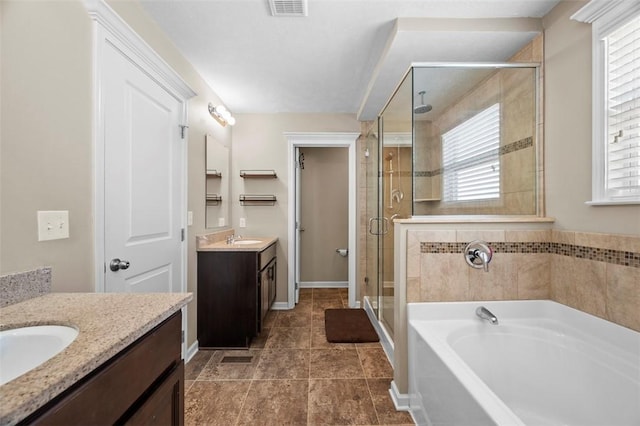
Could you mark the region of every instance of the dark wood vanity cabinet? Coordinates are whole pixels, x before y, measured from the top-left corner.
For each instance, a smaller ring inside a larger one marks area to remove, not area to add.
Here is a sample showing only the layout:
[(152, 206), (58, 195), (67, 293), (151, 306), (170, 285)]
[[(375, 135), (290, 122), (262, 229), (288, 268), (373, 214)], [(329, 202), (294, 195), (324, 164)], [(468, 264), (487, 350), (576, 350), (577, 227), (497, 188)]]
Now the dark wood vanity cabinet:
[(181, 343), (182, 315), (179, 311), (122, 351), (93, 372), (24, 420), (19, 424), (56, 425), (180, 425), (184, 425), (184, 363), (181, 357)]
[(248, 348), (253, 338), (261, 332), (264, 317), (275, 299), (276, 277), (276, 243), (260, 251), (198, 251), (197, 335), (200, 348)]

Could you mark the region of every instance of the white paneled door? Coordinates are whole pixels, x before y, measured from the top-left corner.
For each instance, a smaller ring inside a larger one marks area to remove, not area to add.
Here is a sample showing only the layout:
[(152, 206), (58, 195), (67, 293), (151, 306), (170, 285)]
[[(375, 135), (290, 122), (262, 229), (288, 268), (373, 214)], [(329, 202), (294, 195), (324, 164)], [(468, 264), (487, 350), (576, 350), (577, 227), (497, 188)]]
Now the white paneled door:
[(112, 45), (106, 44), (103, 59), (101, 96), (102, 96), (105, 159), (104, 168), (104, 224), (105, 292), (180, 292), (182, 283), (182, 212), (184, 184), (183, 157), (184, 150), (180, 124), (183, 117), (183, 103)]

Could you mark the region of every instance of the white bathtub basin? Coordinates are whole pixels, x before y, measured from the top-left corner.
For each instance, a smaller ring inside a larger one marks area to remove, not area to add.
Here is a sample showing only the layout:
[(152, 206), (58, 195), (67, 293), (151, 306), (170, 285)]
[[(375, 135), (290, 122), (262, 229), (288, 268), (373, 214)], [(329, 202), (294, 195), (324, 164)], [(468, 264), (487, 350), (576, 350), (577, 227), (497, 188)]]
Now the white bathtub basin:
[[(452, 425), (603, 426), (640, 426), (640, 333), (625, 328), (551, 301), (488, 302), (464, 302), (409, 304), (409, 361), (411, 410), (418, 424)], [(474, 314), (478, 305), (486, 306), (498, 319), (500, 325), (492, 325)]]
[(44, 325), (11, 329), (0, 332), (0, 385), (4, 384), (35, 368), (59, 353), (75, 340), (79, 331), (72, 327), (55, 325)]

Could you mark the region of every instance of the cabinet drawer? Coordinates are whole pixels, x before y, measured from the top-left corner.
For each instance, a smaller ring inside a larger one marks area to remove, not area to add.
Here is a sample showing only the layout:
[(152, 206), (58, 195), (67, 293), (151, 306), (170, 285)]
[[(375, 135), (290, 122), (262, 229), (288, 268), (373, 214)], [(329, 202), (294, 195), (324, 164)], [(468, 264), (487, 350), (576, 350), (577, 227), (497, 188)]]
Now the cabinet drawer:
[(267, 248), (261, 252), (259, 254), (259, 260), (258, 269), (261, 270), (275, 257), (276, 257), (276, 244), (274, 243)]
[(173, 370), (169, 376), (154, 390), (152, 394), (135, 412), (124, 424), (127, 426), (150, 426), (165, 425), (182, 426), (184, 423), (184, 362), (181, 361)]
[(97, 370), (43, 407), (22, 423), (26, 424), (67, 425), (97, 425), (114, 424), (120, 421), (126, 412), (130, 410), (153, 383), (181, 362), (181, 312), (178, 312), (110, 360)]

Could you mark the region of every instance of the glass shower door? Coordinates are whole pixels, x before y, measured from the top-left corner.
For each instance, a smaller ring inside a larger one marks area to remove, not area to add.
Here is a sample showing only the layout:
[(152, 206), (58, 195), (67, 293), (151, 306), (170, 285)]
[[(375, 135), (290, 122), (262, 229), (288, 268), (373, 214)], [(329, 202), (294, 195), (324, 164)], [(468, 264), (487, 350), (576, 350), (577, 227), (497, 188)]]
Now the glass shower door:
[(379, 317), (379, 289), (378, 285), (380, 272), (379, 263), (379, 256), (380, 250), (378, 238), (379, 218), (379, 145), (378, 137), (371, 133), (366, 139), (366, 153), (365, 157), (366, 171), (366, 214), (367, 218), (366, 243), (366, 260), (365, 295), (377, 317)]

